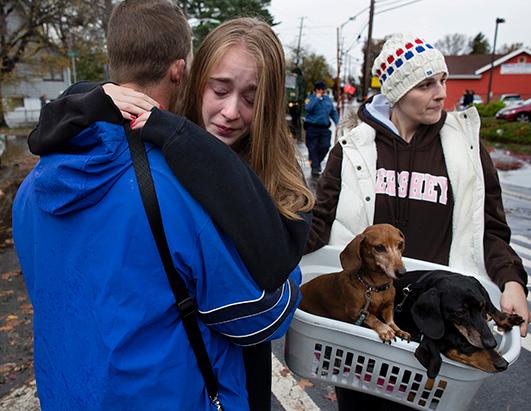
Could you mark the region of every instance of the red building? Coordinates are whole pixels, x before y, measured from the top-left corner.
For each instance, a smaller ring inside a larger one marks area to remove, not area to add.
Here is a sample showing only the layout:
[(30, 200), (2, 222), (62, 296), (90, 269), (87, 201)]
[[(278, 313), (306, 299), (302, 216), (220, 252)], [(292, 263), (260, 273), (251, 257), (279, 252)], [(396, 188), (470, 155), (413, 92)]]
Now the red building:
[[(447, 97), (445, 109), (453, 110), (466, 90), (473, 90), (475, 94), (480, 96), (486, 104), (491, 64), (490, 65), (491, 55), (460, 55), (456, 56), (444, 56), (450, 73), (447, 83)], [(492, 84), (491, 90), (492, 94), (491, 100), (497, 100), (502, 94), (515, 93), (520, 94), (523, 100), (531, 98), (531, 49), (522, 48), (504, 55), (496, 55), (493, 65)]]

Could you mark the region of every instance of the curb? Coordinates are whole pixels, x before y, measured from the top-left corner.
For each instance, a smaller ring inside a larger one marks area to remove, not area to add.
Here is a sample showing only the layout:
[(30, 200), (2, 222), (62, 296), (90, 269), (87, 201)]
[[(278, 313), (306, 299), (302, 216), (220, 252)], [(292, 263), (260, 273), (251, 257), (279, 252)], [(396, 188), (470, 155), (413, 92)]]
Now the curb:
[(40, 411), (40, 404), (36, 392), (36, 385), (35, 380), (31, 380), (30, 382), (11, 391), (11, 392), (0, 399), (0, 411)]

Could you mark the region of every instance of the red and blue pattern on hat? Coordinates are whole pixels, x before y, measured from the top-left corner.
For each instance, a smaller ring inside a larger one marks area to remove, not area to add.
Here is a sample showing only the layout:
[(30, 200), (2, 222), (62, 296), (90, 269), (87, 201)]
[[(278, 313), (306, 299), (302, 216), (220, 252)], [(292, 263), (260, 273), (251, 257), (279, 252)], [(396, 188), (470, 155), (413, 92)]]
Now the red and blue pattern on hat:
[(380, 80), (382, 94), (387, 97), (390, 102), (394, 103), (415, 86), (426, 78), (442, 72), (449, 73), (442, 54), (430, 44), (418, 37), (400, 33), (392, 36), (385, 42), (381, 52), (375, 60), (372, 71), (372, 74)]

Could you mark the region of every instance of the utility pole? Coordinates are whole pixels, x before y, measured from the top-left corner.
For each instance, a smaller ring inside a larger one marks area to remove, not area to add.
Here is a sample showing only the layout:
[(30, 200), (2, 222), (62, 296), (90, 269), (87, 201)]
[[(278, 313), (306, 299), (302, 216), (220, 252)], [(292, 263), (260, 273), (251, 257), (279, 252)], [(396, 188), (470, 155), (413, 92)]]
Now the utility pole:
[[(342, 46), (342, 30), (344, 26), (354, 19), (360, 14), (350, 17), (343, 23), (337, 28), (337, 64), (336, 87), (336, 96), (337, 108), (340, 112), (341, 88), (341, 81), (340, 77), (341, 73), (341, 68)], [(342, 115), (342, 113), (339, 114)]]
[(305, 17), (301, 17), (300, 20), (300, 26), (299, 30), (298, 43), (296, 53), (296, 61), (295, 66), (298, 67), (299, 65), (299, 58), (301, 42), (303, 26), (303, 22)]
[(495, 28), (494, 41), (492, 50), (491, 55), (489, 78), (488, 86), (487, 99), (487, 103), (488, 105), (491, 99), (492, 81), (492, 80), (494, 68), (494, 64), (493, 66), (494, 61), (496, 45), (498, 28), (498, 24), (505, 23), (505, 19), (503, 18), (496, 18), (495, 24)]
[(339, 111), (340, 107), (340, 70), (341, 66), (340, 55), (341, 52), (340, 47), (341, 49), (340, 40), (340, 27), (338, 27), (337, 30), (337, 65), (336, 86), (336, 96), (337, 108)]
[(370, 73), (369, 60), (371, 53), (372, 34), (374, 14), (375, 4), (375, 0), (371, 0), (370, 6), (370, 10), (368, 30), (368, 35), (363, 68), (363, 75), (364, 81), (362, 91), (362, 95), (363, 101), (367, 99), (370, 77), (371, 79)]

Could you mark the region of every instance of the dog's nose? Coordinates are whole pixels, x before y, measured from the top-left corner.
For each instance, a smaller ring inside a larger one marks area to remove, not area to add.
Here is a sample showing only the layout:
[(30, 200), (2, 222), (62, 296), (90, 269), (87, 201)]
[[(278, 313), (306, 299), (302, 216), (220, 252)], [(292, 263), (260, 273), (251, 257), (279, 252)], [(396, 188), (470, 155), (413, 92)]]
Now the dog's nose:
[(398, 277), (403, 276), (407, 271), (405, 267), (400, 267), (395, 270), (395, 275)]
[(497, 371), (503, 371), (507, 369), (508, 367), (508, 362), (502, 357), (501, 357), (495, 361), (494, 365)]

